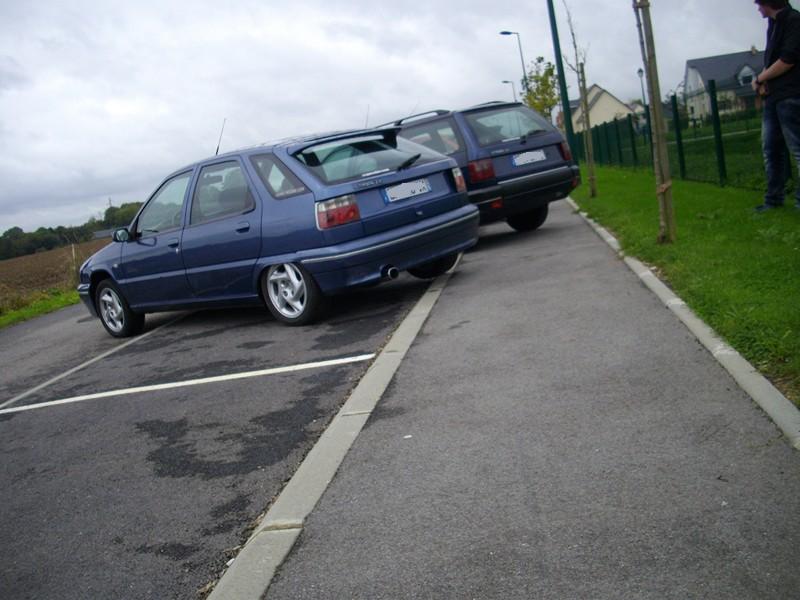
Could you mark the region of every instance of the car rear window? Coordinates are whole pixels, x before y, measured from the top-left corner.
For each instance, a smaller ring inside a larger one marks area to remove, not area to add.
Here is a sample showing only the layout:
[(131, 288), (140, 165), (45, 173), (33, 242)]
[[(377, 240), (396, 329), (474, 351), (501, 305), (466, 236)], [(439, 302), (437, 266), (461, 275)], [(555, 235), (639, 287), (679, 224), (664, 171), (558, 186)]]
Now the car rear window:
[(420, 145), (396, 136), (394, 131), (358, 135), (353, 137), (325, 142), (305, 148), (294, 155), (307, 169), (324, 182), (330, 184), (377, 175), (386, 172), (394, 171), (405, 166), (417, 165), (441, 159), (442, 155), (431, 151)]
[(460, 151), (463, 149), (459, 138), (450, 122), (446, 120), (439, 120), (431, 122), (407, 127), (404, 127), (400, 135), (404, 138), (416, 143), (421, 144), (432, 150), (446, 155), (450, 155)]
[(542, 131), (548, 131), (552, 128), (544, 119), (535, 112), (523, 106), (513, 106), (465, 114), (467, 122), (477, 138), (480, 146), (486, 146), (506, 141), (517, 139), (523, 136), (535, 134)]

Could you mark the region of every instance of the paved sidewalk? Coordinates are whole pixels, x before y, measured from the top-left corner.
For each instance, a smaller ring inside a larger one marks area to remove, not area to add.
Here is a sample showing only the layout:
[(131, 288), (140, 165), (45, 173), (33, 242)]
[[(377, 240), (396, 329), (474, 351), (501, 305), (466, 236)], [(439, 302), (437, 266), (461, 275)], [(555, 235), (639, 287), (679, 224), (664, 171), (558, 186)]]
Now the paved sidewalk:
[(685, 328), (566, 204), (557, 202), (545, 227), (532, 235), (518, 235), (502, 224), (484, 229), (479, 247), (464, 257), (369, 422), (356, 441), (265, 596), (269, 599), (312, 599), (497, 599), (656, 598), (783, 599), (800, 597), (800, 453), (791, 449), (775, 426)]

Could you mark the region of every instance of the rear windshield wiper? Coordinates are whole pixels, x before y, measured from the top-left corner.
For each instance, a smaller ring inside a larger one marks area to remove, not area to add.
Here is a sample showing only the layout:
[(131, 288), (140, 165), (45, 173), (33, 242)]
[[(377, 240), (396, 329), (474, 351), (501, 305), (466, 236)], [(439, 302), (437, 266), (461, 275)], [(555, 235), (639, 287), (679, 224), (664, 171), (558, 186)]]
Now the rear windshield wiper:
[(422, 156), (420, 152), (411, 156), (395, 168), (399, 171), (409, 167), (415, 163)]

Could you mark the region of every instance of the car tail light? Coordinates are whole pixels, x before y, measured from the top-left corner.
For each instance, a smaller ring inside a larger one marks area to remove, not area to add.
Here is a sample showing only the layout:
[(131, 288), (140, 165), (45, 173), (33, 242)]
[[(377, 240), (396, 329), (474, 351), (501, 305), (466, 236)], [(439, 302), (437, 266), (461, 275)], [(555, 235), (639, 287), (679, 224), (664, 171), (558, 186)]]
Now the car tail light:
[(495, 177), (495, 173), (492, 161), (491, 159), (481, 159), (483, 160), (472, 161), (468, 163), (469, 174), (470, 180), (474, 183), (481, 182)]
[(317, 224), (320, 229), (327, 229), (355, 221), (360, 220), (360, 214), (355, 195), (349, 194), (325, 201), (317, 203), (316, 208)]
[(569, 147), (567, 143), (562, 141), (559, 146), (559, 149), (563, 159), (568, 162), (571, 162), (573, 159), (572, 154)]
[(452, 168), (452, 170), (457, 192), (463, 193), (467, 191), (466, 183), (462, 172), (459, 167)]

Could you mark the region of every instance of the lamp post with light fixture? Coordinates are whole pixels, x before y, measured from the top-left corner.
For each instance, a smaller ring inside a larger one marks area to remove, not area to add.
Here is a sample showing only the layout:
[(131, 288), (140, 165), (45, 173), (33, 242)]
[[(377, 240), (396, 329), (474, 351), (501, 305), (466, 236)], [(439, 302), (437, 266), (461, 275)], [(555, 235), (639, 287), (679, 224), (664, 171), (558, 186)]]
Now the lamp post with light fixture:
[(640, 79), (641, 90), (642, 100), (642, 105), (646, 110), (647, 103), (646, 105), (646, 100), (643, 81), (644, 71), (642, 68), (637, 69), (637, 73)]
[(515, 102), (519, 101), (518, 100), (515, 88), (515, 85), (513, 81), (509, 80), (504, 80), (500, 83), (509, 84), (512, 86), (512, 90), (513, 100)]
[(523, 73), (523, 83), (526, 94), (529, 90), (529, 87), (525, 62), (523, 55), (520, 36), (518, 32), (508, 31), (503, 30), (498, 33), (505, 36), (510, 35), (516, 35), (517, 37), (519, 50)]
[(645, 140), (649, 145), (651, 153), (651, 160), (652, 158), (652, 139), (651, 120), (649, 108), (646, 101), (643, 79), (644, 75), (644, 70), (640, 67), (637, 71), (640, 80), (642, 99), (642, 105), (645, 118), (645, 128), (644, 132), (645, 136)]

